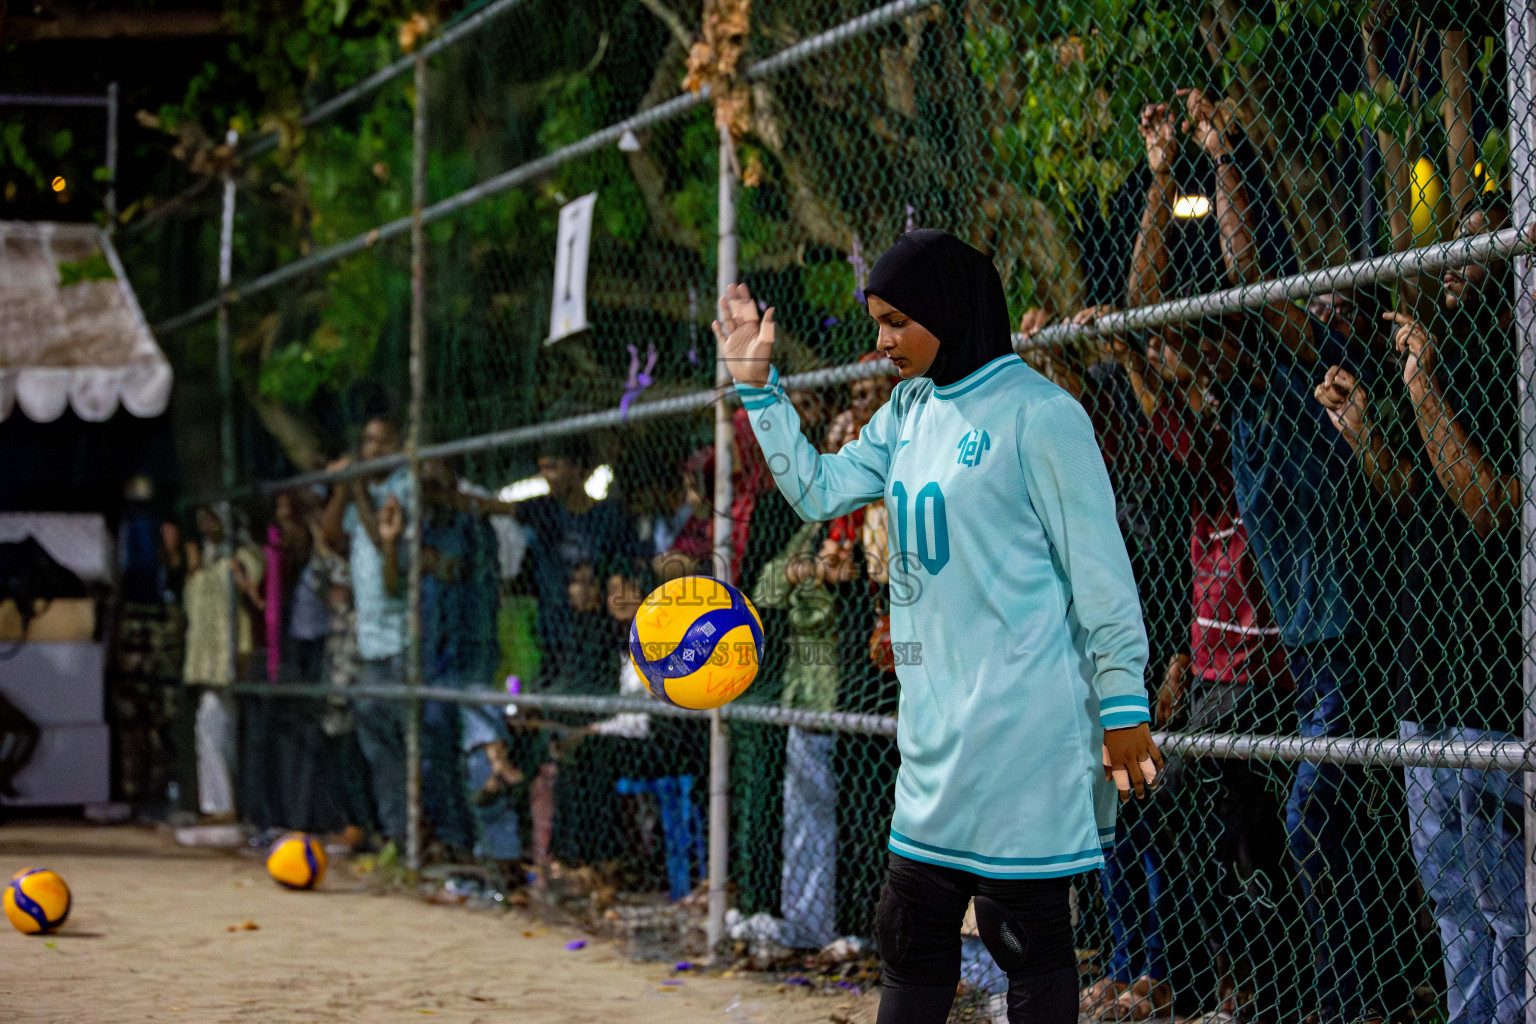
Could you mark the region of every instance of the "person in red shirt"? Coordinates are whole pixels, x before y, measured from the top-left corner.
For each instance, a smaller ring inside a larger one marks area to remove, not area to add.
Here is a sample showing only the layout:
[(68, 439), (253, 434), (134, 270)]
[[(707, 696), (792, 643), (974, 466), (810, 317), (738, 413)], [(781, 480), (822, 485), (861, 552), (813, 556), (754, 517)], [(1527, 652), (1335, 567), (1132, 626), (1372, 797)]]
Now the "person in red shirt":
[[(1213, 372), (1204, 355), (1221, 349), (1222, 325), (1210, 325), (1217, 340), (1201, 337), (1201, 329), (1164, 328), (1140, 356), (1117, 337), (1103, 343), (1104, 353), (1121, 364), (1136, 392), (1151, 433), (1197, 484), (1190, 508), (1189, 552), (1192, 576), (1188, 650), (1170, 657), (1154, 706), (1154, 720), (1163, 728), (1177, 724), (1184, 732), (1276, 732), (1283, 700), (1294, 687), (1286, 655), (1238, 507), (1230, 465), (1230, 441), (1208, 392)], [(1203, 783), (1219, 785), (1219, 796), (1195, 803), (1211, 808), (1207, 834), (1215, 835), (1219, 875), (1249, 895), (1287, 883), (1277, 852), (1284, 846), (1277, 805), (1248, 761), (1195, 762), (1171, 755), (1164, 770), (1161, 802), (1166, 805), (1180, 788)], [(1214, 919), (1202, 922), (1217, 961), (1226, 964), (1218, 993), (1222, 1012), (1236, 1015), (1252, 1000), (1274, 1000), (1274, 979), (1255, 979), (1246, 966), (1265, 958), (1241, 956), (1243, 950), (1262, 945), (1262, 938), (1242, 935), (1243, 927)], [(1161, 953), (1161, 936), (1143, 936), (1155, 946), (1147, 952), (1148, 973), (1129, 982), (1114, 974), (1083, 994), (1099, 1002), (1116, 999), (1120, 1013), (1138, 1019), (1167, 1011), (1173, 993), (1153, 955)], [(1105, 870), (1106, 900), (1113, 907), (1134, 898), (1123, 869), (1112, 857)], [(1156, 827), (1127, 838), (1133, 858), (1162, 861)], [(1166, 877), (1153, 902), (1175, 899), (1188, 883)], [(1116, 925), (1116, 958), (1131, 944)], [(1260, 838), (1266, 821), (1275, 835)]]
[[(663, 581), (690, 574), (720, 575), (714, 571), (714, 521), (715, 455), (713, 447), (702, 447), (691, 454), (680, 468), (687, 504), (693, 507), (693, 515), (673, 540), (670, 547), (653, 558), (653, 568)], [(772, 484), (761, 450), (745, 418), (747, 410), (739, 408), (733, 416), (731, 528), (732, 557), (730, 579), (739, 581), (738, 574), (747, 545), (750, 525), (759, 498)]]

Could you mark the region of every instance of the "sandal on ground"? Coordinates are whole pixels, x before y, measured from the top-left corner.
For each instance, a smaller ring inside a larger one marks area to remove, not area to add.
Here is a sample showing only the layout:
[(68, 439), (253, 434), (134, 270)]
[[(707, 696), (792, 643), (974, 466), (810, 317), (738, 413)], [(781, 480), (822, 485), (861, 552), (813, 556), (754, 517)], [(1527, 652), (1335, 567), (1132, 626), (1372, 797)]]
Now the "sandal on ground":
[(1141, 1021), (1171, 1016), (1173, 1001), (1171, 987), (1166, 980), (1158, 981), (1144, 974), (1135, 980), (1116, 1000), (1114, 1014), (1117, 1020)]
[(1129, 988), (1127, 984), (1110, 977), (1104, 977), (1080, 992), (1079, 1009), (1080, 1015), (1100, 1016), (1113, 1007), (1117, 998)]

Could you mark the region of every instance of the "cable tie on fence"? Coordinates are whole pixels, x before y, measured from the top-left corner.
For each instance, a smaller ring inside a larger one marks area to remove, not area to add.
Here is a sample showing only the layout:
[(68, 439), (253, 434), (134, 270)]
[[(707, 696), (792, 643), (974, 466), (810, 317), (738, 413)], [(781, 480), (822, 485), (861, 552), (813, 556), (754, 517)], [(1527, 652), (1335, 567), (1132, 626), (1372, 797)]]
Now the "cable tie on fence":
[(629, 405), (654, 382), (652, 374), (658, 355), (653, 343), (647, 343), (647, 359), (644, 371), (639, 370), (639, 360), (637, 348), (633, 345), (626, 345), (630, 358), (627, 382), (619, 406), (620, 420), (627, 424)]

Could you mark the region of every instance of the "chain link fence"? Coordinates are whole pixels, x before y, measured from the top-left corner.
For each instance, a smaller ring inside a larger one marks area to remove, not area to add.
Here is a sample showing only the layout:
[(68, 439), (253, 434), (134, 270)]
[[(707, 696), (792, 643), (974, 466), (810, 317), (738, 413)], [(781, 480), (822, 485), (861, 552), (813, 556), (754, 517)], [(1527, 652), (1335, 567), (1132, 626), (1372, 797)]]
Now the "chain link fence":
[[(870, 265), (905, 230), (942, 227), (990, 254), (1002, 275), (1024, 361), (1083, 402), (1097, 430), (1144, 605), (1151, 655), (1147, 683), (1169, 768), (1155, 797), (1123, 808), (1103, 869), (1074, 888), (1087, 1017), (1512, 1022), (1531, 1014), (1526, 673), (1531, 623), (1532, 305), (1521, 230), (1532, 221), (1530, 5), (1280, 2), (851, 3), (557, 5), (499, 0), (460, 22), (343, 105), (326, 103), (276, 142), (249, 143), (233, 167), (233, 285), (161, 323), (181, 340), (182, 376), (216, 390), (218, 343), (231, 353), (223, 406), (235, 427), (221, 464), (239, 467), (233, 545), (208, 554), (210, 572), (248, 558), (243, 588), (225, 583), (243, 653), (218, 682), (245, 678), (241, 813), (260, 826), (378, 828), (418, 862), (462, 853), (528, 867), (568, 904), (640, 928), (667, 914), (756, 962), (872, 932), (893, 799), (902, 638), (889, 636), (888, 536), (882, 503), (831, 523), (803, 524), (773, 486), (742, 410), (718, 388), (710, 321), (722, 280), (742, 280), (779, 314), (775, 360), (814, 444), (835, 452), (889, 396), (860, 291)], [(639, 595), (685, 571), (730, 578), (757, 603), (768, 644), (760, 678), (714, 722), (645, 701), (622, 646)], [(595, 192), (584, 331), (548, 344), (560, 209)], [(1006, 981), (969, 937), (965, 981), (983, 1015)], [(350, 784), (274, 799), (297, 766)], [(402, 510), (401, 564), (379, 564), (392, 496)], [(219, 403), (204, 400), (198, 450), (209, 459)], [(206, 198), (179, 230), (207, 234)], [(412, 206), (413, 150), (425, 195)], [(222, 342), (202, 322), (224, 310)]]

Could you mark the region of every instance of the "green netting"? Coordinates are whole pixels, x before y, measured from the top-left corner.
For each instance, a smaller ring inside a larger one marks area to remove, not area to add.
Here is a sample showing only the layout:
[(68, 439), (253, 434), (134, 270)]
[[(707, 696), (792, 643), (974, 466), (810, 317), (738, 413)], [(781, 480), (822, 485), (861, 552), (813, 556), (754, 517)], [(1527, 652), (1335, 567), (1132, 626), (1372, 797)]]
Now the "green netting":
[[(1074, 883), (1086, 1016), (1509, 1022), (1526, 1013), (1524, 804), (1521, 778), (1465, 744), (1522, 735), (1519, 342), (1531, 328), (1529, 302), (1517, 309), (1517, 263), (1498, 254), (1426, 264), (1424, 246), (1518, 227), (1529, 213), (1529, 169), (1513, 159), (1503, 10), (1438, 4), (1150, 3), (916, 3), (770, 73), (745, 72), (735, 150), (740, 279), (779, 313), (775, 363), (784, 375), (845, 366), (872, 349), (861, 289), (877, 256), (912, 228), (947, 229), (989, 254), (1001, 273), (1024, 360), (1084, 404), (1098, 434), (1145, 612), (1151, 703), (1170, 750), (1200, 735), (1240, 736), (1247, 745), (1219, 756), (1171, 756), (1161, 791), (1123, 809), (1104, 869)], [(424, 444), (449, 443), (710, 389), (719, 156), (709, 102), (562, 160), (427, 227)], [(733, 447), (731, 575), (762, 612), (765, 666), (737, 708), (886, 716), (873, 731), (826, 714), (792, 727), (756, 719), (731, 722), (730, 948), (757, 963), (873, 930), (899, 758), (889, 727), (900, 689), (878, 637), (889, 602), (882, 503), (834, 523), (805, 525), (772, 486), (743, 418)], [(500, 689), (515, 674), (524, 694), (619, 696), (631, 601), (671, 572), (709, 570), (714, 407), (511, 442), (483, 442), (423, 466), (422, 683), (469, 690)], [(498, 827), (568, 906), (653, 928), (634, 908), (702, 884), (709, 745), (704, 723), (625, 710), (484, 712), (519, 773), (498, 823), (467, 802), (462, 739), (477, 727), (445, 703), (423, 715), (423, 813), (432, 856), (477, 849)], [(431, 59), (428, 77), (428, 203), (439, 202), (677, 96), (687, 51), (649, 3), (555, 6), (531, 1)], [(404, 234), (234, 306), (242, 373), (243, 476), (283, 477), (308, 438), (326, 459), (349, 449), (368, 415), (406, 409), (410, 255)], [(407, 81), (242, 172), (236, 280), (408, 214), (412, 89)], [(546, 346), (559, 207), (595, 190), (587, 331)], [(1364, 277), (1127, 328), (1106, 314), (1405, 252)], [(832, 452), (888, 398), (885, 380), (791, 389), (812, 443)], [(864, 5), (768, 3), (750, 12), (743, 68), (869, 11)], [(350, 147), (378, 185), (323, 205), (327, 220), (281, 221), (283, 189), (357, 189), (307, 175), (306, 147)], [(963, 970), (974, 1013), (1007, 983), (971, 937)], [(724, 23), (730, 6), (675, 11), (684, 33)], [(1331, 755), (1280, 749), (1278, 738), (1346, 739)]]

